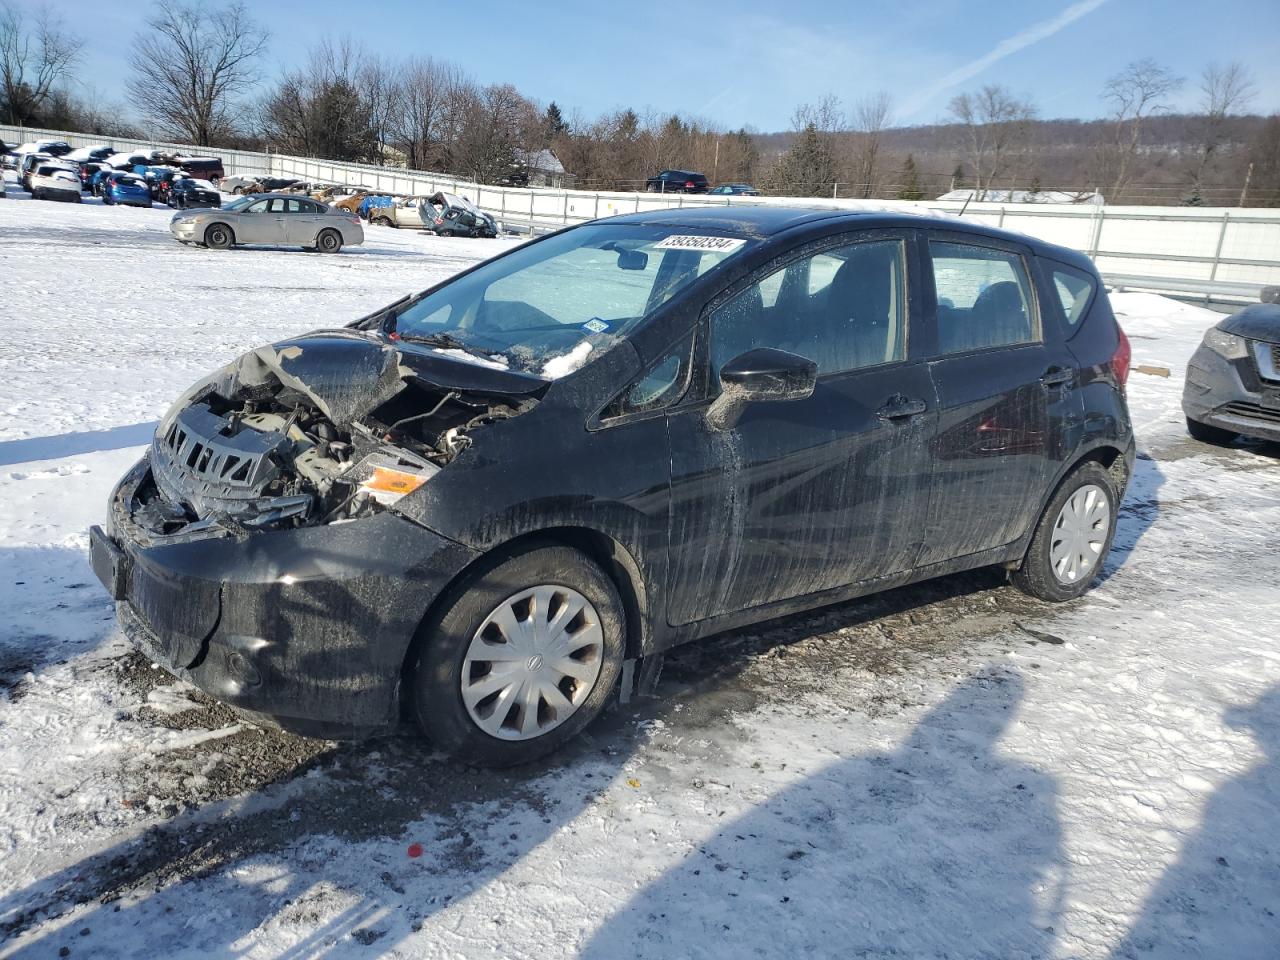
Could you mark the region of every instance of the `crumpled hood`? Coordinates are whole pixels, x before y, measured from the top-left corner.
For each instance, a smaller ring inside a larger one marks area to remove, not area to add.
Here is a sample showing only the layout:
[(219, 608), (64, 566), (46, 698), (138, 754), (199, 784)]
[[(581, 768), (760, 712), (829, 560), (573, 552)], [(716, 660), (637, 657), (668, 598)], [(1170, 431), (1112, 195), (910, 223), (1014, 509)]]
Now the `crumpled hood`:
[(1249, 339), (1273, 343), (1280, 343), (1280, 304), (1266, 304), (1260, 303), (1251, 305), (1219, 322), (1218, 327), (1223, 331)]
[(308, 396), (333, 423), (343, 427), (389, 400), (405, 387), (405, 376), (412, 372), (401, 367), (399, 352), (392, 346), (366, 337), (343, 334), (312, 334), (261, 347), (246, 354), (237, 361), (237, 379), (241, 385), (251, 387), (267, 381), (273, 376), (282, 383)]
[(229, 399), (240, 390), (270, 385), (274, 380), (307, 396), (337, 427), (344, 428), (390, 400), (413, 379), (442, 388), (489, 394), (523, 396), (542, 392), (549, 384), (540, 378), (515, 371), (494, 369), (440, 354), (427, 346), (409, 343), (394, 344), (366, 333), (342, 329), (315, 332), (254, 349), (193, 386), (177, 401), (161, 423), (159, 432), (164, 434), (177, 412), (211, 391)]

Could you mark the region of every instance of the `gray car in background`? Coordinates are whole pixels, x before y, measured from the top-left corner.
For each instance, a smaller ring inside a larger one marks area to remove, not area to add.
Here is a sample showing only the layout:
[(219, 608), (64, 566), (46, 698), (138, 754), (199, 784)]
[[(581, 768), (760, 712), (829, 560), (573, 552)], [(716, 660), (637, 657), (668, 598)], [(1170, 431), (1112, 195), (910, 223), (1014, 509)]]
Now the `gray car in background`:
[(1272, 302), (1252, 305), (1226, 318), (1208, 330), (1189, 363), (1184, 388), (1182, 403), (1189, 433), (1193, 438), (1209, 443), (1224, 444), (1242, 436), (1280, 442), (1280, 306)]
[(179, 242), (203, 245), (213, 249), (225, 249), (235, 245), (262, 244), (281, 246), (300, 246), (307, 250), (336, 253), (345, 245), (355, 245), (364, 242), (362, 223), (354, 214), (297, 195), (265, 194), (242, 197), (220, 208), (176, 213), (171, 221), (170, 230)]

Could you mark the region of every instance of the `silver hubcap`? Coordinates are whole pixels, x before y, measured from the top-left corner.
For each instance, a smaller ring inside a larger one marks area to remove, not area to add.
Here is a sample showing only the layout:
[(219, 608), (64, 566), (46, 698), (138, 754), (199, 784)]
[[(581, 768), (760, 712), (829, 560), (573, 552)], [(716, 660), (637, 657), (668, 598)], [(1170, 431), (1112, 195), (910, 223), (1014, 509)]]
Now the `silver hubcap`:
[(474, 635), (468, 647), (461, 674), (461, 695), (471, 719), (486, 733), (502, 740), (525, 740), (544, 735), (569, 719), (589, 696), (599, 676), (603, 657), (603, 635), (598, 614), (590, 602), (574, 589), (557, 585), (539, 585), (512, 595), (491, 612)]
[(1109, 532), (1111, 519), (1109, 502), (1104, 491), (1094, 483), (1078, 488), (1064, 504), (1055, 522), (1050, 547), (1051, 566), (1057, 579), (1064, 584), (1075, 584), (1091, 573), (1099, 562)]

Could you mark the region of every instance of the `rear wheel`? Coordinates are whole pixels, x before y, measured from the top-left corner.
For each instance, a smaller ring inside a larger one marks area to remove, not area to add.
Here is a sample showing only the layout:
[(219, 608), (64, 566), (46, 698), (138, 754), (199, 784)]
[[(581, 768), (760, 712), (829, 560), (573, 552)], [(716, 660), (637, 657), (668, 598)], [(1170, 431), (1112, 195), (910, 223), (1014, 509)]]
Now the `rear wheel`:
[(1208, 444), (1220, 446), (1228, 445), (1237, 438), (1238, 434), (1191, 419), (1187, 416), (1186, 421), (1188, 433), (1193, 439)]
[(1051, 602), (1061, 602), (1077, 598), (1087, 590), (1101, 569), (1114, 538), (1118, 499), (1112, 478), (1098, 462), (1086, 462), (1070, 473), (1050, 500), (1036, 527), (1021, 566), (1012, 576), (1013, 583), (1026, 594)]
[(388, 217), (379, 217), (373, 220), (373, 222), (378, 225), (389, 227), (394, 226), (393, 222)]
[(231, 247), (234, 242), (234, 236), (230, 227), (221, 223), (214, 223), (207, 228), (204, 235), (204, 242), (206, 246), (212, 249), (222, 250)]
[(342, 247), (342, 237), (336, 230), (330, 229), (325, 229), (316, 237), (316, 248), (322, 252), (327, 253), (336, 253), (340, 251)]
[(570, 547), (549, 545), (495, 560), (478, 568), (445, 596), (421, 630), (417, 657), (413, 667), (412, 706), (420, 727), (433, 744), (465, 762), (485, 766), (508, 766), (531, 761), (553, 751), (578, 733), (601, 712), (621, 672), (626, 618), (614, 584), (595, 562)]

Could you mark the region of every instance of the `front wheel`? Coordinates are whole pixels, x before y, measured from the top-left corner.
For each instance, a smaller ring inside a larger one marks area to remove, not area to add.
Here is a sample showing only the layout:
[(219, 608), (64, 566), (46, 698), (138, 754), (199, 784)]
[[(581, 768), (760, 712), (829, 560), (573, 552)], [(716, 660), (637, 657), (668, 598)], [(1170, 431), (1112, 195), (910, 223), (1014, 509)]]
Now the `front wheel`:
[(209, 226), (205, 231), (204, 240), (205, 245), (211, 249), (221, 250), (229, 248), (234, 242), (234, 237), (230, 228), (224, 224), (216, 223)]
[(326, 229), (321, 232), (316, 239), (316, 246), (321, 252), (328, 253), (336, 253), (340, 251), (342, 247), (342, 240), (341, 236), (337, 231), (330, 229)]
[(1013, 583), (1025, 593), (1042, 600), (1060, 602), (1074, 599), (1085, 593), (1102, 568), (1114, 538), (1118, 498), (1112, 478), (1098, 462), (1085, 462), (1065, 478), (1049, 502), (1036, 527), (1022, 564), (1012, 577)]
[(558, 748), (590, 723), (603, 709), (620, 673), (624, 650), (625, 616), (615, 585), (598, 565), (574, 548), (550, 544), (483, 564), (450, 591), (421, 628), (412, 684), (413, 709), (421, 729), (435, 746), (472, 765), (502, 767), (529, 762)]
[(1238, 435), (1230, 431), (1197, 421), (1187, 417), (1186, 422), (1188, 433), (1195, 440), (1212, 445), (1223, 446), (1230, 444)]

